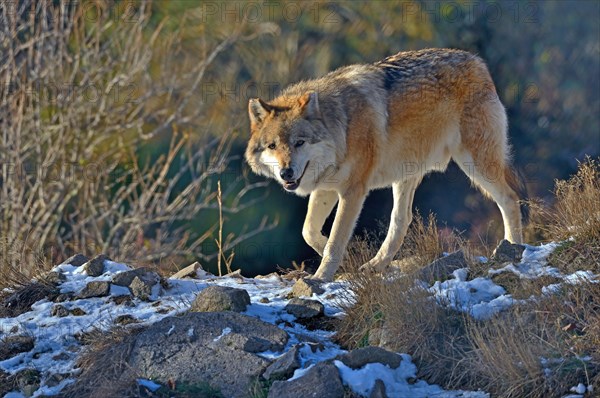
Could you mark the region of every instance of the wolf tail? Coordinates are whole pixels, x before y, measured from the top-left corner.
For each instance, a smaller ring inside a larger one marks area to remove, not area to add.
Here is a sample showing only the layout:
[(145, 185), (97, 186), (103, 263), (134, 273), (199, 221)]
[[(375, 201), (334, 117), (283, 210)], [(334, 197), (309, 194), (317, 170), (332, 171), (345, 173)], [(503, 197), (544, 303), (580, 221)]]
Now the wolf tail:
[(522, 220), (523, 225), (527, 224), (529, 220), (529, 206), (526, 202), (529, 198), (528, 191), (526, 186), (524, 182), (524, 178), (522, 173), (518, 169), (508, 164), (505, 168), (505, 177), (506, 181), (512, 190), (516, 192), (519, 198), (520, 204), (520, 208)]

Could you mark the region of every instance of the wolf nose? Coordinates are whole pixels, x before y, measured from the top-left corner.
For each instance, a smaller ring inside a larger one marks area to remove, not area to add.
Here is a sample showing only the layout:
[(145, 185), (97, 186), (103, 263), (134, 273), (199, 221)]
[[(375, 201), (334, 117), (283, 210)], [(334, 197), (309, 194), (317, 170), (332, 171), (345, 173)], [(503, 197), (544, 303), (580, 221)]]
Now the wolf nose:
[(292, 168), (285, 168), (280, 170), (280, 175), (283, 180), (288, 182), (293, 181), (293, 178), (294, 172)]

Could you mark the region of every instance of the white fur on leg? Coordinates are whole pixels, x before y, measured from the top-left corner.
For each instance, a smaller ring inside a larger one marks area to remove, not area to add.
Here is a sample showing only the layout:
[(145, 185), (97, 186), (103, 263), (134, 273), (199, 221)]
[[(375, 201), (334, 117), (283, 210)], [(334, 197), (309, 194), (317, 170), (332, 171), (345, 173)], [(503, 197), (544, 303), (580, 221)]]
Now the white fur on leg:
[(308, 245), (312, 247), (321, 256), (323, 256), (325, 247), (327, 243), (327, 238), (321, 234), (321, 230), (325, 221), (330, 214), (338, 199), (337, 193), (333, 191), (318, 190), (311, 193), (309, 200), (307, 215), (303, 226), (302, 235)]
[(412, 219), (412, 205), (415, 191), (421, 179), (416, 178), (403, 182), (397, 182), (392, 185), (394, 200), (394, 205), (387, 235), (383, 243), (376, 256), (368, 262), (360, 267), (360, 270), (367, 270), (371, 269), (378, 272), (382, 272), (390, 263), (400, 248)]
[(341, 264), (343, 256), (366, 196), (365, 188), (361, 189), (356, 188), (347, 191), (345, 195), (340, 195), (338, 208), (331, 232), (331, 235), (325, 248), (322, 262), (312, 279), (319, 279), (330, 282)]

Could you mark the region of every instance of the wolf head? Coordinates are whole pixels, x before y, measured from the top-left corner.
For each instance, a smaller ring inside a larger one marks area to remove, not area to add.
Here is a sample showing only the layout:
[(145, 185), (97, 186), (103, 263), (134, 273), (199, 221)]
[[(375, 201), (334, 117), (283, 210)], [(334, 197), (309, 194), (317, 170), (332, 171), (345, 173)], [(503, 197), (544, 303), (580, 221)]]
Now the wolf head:
[(268, 103), (260, 99), (250, 99), (248, 107), (251, 131), (251, 135), (245, 154), (246, 160), (255, 173), (276, 179), (288, 191), (301, 195), (307, 195), (315, 189), (328, 169), (334, 164), (336, 156), (334, 143), (323, 121), (317, 93), (313, 91), (297, 97), (280, 97)]

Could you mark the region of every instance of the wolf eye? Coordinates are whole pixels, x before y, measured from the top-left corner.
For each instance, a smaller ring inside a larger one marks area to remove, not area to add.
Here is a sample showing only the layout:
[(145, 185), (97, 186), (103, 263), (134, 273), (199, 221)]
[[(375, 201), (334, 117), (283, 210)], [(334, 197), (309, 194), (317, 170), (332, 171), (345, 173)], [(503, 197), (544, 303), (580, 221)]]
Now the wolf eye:
[(274, 143), (272, 143), (268, 145), (268, 148), (272, 150), (276, 148), (276, 144)]
[(302, 147), (300, 146), (304, 145), (305, 141), (303, 140), (298, 140), (297, 142), (296, 140), (295, 147)]

